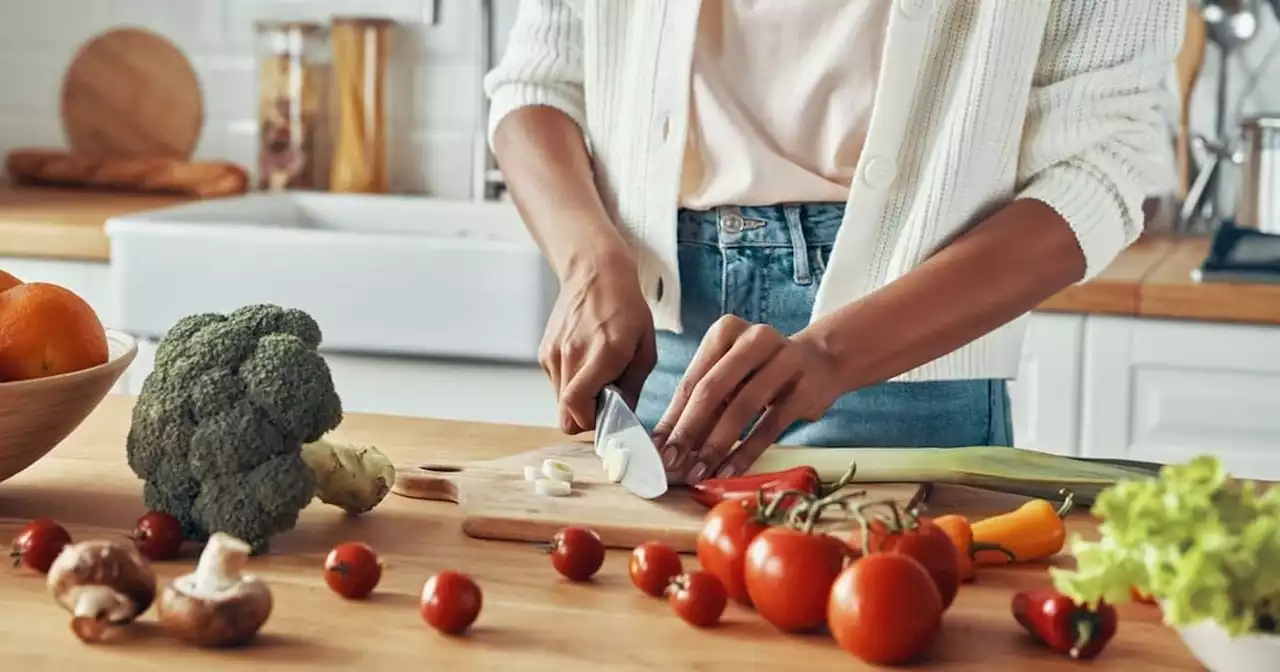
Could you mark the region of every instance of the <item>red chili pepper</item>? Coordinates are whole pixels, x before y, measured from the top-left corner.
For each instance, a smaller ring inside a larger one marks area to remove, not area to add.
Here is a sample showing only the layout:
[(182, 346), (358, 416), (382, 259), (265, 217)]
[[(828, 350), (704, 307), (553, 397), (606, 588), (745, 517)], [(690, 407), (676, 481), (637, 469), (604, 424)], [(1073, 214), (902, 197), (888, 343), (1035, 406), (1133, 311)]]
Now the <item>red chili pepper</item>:
[(1099, 654), (1116, 633), (1117, 625), (1117, 613), (1110, 604), (1099, 603), (1096, 610), (1076, 604), (1073, 600), (1050, 587), (1016, 593), (1011, 604), (1013, 616), (1022, 627), (1052, 650), (1083, 660), (1091, 659)]
[[(822, 486), (818, 472), (812, 466), (798, 466), (784, 471), (727, 478), (719, 478), (702, 481), (689, 488), (692, 499), (705, 507), (710, 508), (725, 500), (755, 500), (762, 490), (766, 498), (777, 493), (785, 491), (801, 491), (811, 495), (818, 494)], [(791, 505), (789, 500), (780, 503), (783, 507)]]

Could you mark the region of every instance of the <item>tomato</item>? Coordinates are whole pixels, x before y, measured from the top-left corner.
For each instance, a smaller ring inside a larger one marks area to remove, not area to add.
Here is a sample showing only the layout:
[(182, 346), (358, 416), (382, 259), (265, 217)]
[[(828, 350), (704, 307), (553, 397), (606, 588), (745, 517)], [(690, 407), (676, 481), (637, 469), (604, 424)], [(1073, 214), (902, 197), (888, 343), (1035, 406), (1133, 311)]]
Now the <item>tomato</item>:
[(435, 629), (446, 634), (461, 634), (473, 624), (481, 611), (483, 600), (481, 590), (471, 577), (455, 571), (447, 570), (428, 578), (423, 587), (420, 604), (420, 612), (423, 619)]
[(927, 519), (919, 518), (914, 527), (898, 530), (891, 530), (878, 520), (870, 526), (872, 535), (869, 547), (872, 553), (881, 552), (894, 552), (908, 555), (920, 562), (935, 582), (942, 598), (944, 612), (953, 602), (960, 586), (962, 569), (959, 550), (944, 530)]
[(569, 527), (558, 531), (552, 540), (549, 549), (553, 565), (560, 574), (572, 581), (587, 581), (602, 567), (605, 555), (605, 548), (600, 538), (594, 531), (585, 528)]
[(718, 623), (727, 605), (727, 593), (721, 581), (709, 572), (703, 571), (696, 571), (674, 577), (667, 590), (668, 599), (674, 610), (687, 623), (700, 628), (710, 627)]
[(747, 550), (744, 571), (745, 587), (755, 609), (767, 621), (784, 632), (804, 632), (816, 630), (824, 624), (830, 587), (843, 568), (847, 556), (845, 542), (824, 534), (810, 533), (784, 527), (774, 527), (761, 532), (750, 544)]
[(668, 546), (660, 542), (646, 542), (633, 550), (629, 563), (629, 574), (633, 584), (643, 592), (654, 597), (662, 596), (673, 578), (683, 573), (683, 565), (680, 556)]
[(349, 599), (360, 599), (368, 596), (378, 584), (382, 575), (382, 565), (375, 551), (366, 544), (358, 542), (346, 542), (334, 547), (327, 556), (324, 565), (324, 579), (329, 588), (339, 595)]
[(840, 573), (831, 588), (827, 611), (828, 628), (839, 646), (867, 663), (875, 665), (895, 665), (910, 662), (924, 653), (939, 632), (943, 612), (942, 599), (936, 584), (922, 564), (910, 556), (899, 553), (875, 553), (862, 557)]
[(167, 513), (156, 511), (149, 511), (138, 519), (131, 537), (141, 554), (152, 560), (158, 561), (171, 560), (178, 556), (184, 540), (184, 536), (181, 523), (175, 518)]
[(708, 511), (696, 541), (696, 556), (703, 569), (717, 577), (724, 586), (730, 599), (750, 607), (751, 601), (746, 589), (744, 578), (744, 565), (747, 548), (754, 538), (769, 527), (758, 516), (756, 502), (748, 500), (725, 500)]
[(22, 565), (41, 573), (47, 573), (50, 567), (64, 548), (72, 542), (71, 536), (63, 526), (49, 518), (38, 518), (25, 525), (14, 540), (10, 554), (14, 561), (15, 568)]

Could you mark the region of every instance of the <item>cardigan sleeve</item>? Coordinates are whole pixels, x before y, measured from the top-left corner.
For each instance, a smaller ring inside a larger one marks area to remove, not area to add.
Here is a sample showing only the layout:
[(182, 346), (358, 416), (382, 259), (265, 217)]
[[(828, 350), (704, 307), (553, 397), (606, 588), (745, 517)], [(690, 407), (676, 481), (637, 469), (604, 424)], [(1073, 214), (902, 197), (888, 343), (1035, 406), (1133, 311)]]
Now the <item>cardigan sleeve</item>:
[(495, 68), (484, 77), (485, 92), (490, 99), (488, 127), (489, 141), (491, 145), (494, 131), (503, 118), (515, 110), (526, 106), (548, 106), (560, 110), (583, 128), (585, 124), (585, 101), (583, 85), (582, 26), (581, 18), (567, 0), (520, 0), (516, 17), (510, 31), (505, 54)]
[(1186, 6), (1183, 0), (1056, 0), (1052, 4), (1033, 81), (1018, 168), (1019, 197), (1040, 200), (1052, 208), (1070, 225), (1086, 260), (1085, 281), (1094, 277), (1142, 233), (1143, 224), (1142, 204), (1146, 197), (1170, 183), (1170, 140), (1164, 115), (1167, 98), (1165, 79), (1183, 40)]

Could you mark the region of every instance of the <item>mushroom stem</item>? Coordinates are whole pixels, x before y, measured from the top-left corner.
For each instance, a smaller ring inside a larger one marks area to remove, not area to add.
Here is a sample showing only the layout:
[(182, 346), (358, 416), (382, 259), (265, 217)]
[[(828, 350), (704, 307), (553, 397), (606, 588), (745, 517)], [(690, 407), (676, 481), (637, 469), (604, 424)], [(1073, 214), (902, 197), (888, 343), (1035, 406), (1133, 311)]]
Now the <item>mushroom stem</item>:
[(228, 534), (218, 532), (211, 536), (199, 559), (194, 574), (194, 593), (201, 595), (211, 595), (233, 587), (239, 582), (252, 550), (249, 544)]
[(132, 612), (133, 606), (128, 598), (108, 586), (96, 585), (77, 588), (77, 593), (72, 611), (73, 616), (100, 620), (112, 618), (118, 611), (126, 614)]

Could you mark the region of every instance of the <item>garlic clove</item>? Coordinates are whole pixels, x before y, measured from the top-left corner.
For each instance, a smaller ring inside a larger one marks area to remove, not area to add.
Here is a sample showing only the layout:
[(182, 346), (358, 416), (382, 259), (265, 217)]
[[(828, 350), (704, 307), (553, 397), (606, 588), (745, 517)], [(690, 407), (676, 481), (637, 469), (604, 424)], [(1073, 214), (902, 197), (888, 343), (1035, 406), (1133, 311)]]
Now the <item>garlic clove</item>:
[(542, 477), (541, 472), (538, 467), (532, 466), (526, 466), (524, 469), (524, 480), (531, 482), (535, 481)]

